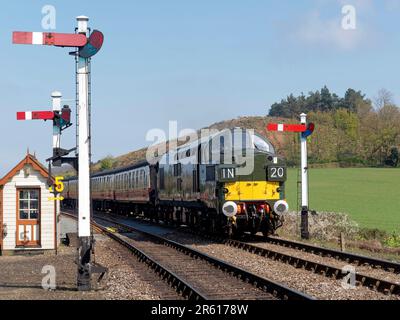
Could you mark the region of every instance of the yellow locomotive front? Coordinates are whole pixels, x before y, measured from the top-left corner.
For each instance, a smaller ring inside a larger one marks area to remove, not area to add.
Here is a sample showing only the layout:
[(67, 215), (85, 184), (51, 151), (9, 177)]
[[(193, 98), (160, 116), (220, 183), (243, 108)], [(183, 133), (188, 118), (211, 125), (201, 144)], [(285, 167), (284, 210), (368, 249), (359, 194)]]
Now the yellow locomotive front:
[(252, 140), (253, 150), (251, 162), (253, 169), (241, 173), (241, 166), (231, 166), (219, 165), (219, 183), (223, 191), (221, 199), (222, 211), (228, 219), (228, 226), (230, 234), (240, 234), (244, 232), (250, 232), (254, 234), (261, 231), (265, 235), (270, 235), (275, 233), (277, 229), (281, 227), (284, 221), (283, 215), (288, 212), (289, 207), (285, 199), (285, 183), (287, 179), (287, 168), (285, 163), (276, 156), (274, 149), (268, 141), (257, 135), (253, 135)]

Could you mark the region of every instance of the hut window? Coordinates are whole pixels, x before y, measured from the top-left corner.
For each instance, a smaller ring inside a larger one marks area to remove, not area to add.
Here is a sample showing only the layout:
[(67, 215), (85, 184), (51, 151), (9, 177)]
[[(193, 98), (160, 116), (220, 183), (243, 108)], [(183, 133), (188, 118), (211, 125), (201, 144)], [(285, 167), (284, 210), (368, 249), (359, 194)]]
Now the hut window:
[(30, 190), (24, 189), (26, 190), (20, 190), (19, 193), (19, 219), (22, 220), (38, 220), (39, 218), (40, 210), (39, 206), (40, 198), (39, 200), (40, 194), (39, 190), (35, 190), (35, 189)]

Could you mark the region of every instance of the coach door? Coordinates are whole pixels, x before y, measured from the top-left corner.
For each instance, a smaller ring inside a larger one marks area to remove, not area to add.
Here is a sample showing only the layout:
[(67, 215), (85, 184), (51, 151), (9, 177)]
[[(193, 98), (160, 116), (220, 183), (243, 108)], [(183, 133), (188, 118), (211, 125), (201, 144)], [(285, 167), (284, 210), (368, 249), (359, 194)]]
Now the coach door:
[(17, 189), (17, 237), (16, 242), (18, 247), (31, 247), (40, 245), (40, 189)]

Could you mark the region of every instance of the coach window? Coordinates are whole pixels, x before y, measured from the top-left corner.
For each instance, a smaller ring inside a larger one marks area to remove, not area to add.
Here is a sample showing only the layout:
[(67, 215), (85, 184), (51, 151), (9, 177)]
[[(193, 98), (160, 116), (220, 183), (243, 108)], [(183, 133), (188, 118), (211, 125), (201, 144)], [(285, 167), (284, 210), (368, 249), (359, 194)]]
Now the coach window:
[(206, 169), (206, 182), (214, 182), (216, 180), (215, 167), (216, 166), (207, 166)]
[(179, 164), (175, 164), (174, 167), (174, 176), (177, 177), (181, 176), (182, 171), (182, 167), (181, 163), (177, 163)]
[(159, 170), (160, 180), (160, 190), (165, 190), (165, 173), (164, 168), (160, 168)]
[(131, 173), (129, 175), (129, 188), (132, 189), (133, 187), (133, 173), (131, 170)]
[(137, 171), (135, 171), (135, 180), (134, 178), (135, 184), (135, 188), (138, 189), (139, 183), (139, 175), (138, 177), (139, 172)]

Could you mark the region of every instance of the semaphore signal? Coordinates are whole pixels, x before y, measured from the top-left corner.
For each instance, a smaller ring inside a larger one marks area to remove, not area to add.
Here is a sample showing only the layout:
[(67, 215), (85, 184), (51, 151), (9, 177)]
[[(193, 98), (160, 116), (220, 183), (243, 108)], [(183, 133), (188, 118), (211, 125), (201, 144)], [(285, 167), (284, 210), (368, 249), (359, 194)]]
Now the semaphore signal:
[(309, 239), (310, 236), (309, 231), (308, 217), (309, 213), (309, 194), (308, 171), (308, 159), (307, 138), (313, 134), (315, 129), (315, 124), (311, 123), (307, 124), (307, 115), (303, 113), (300, 116), (301, 124), (278, 124), (272, 123), (267, 126), (267, 130), (273, 132), (289, 132), (300, 133), (301, 147), (301, 168), (302, 204), (302, 212), (301, 219), (302, 217), (301, 228), (301, 235), (303, 239)]
[(61, 108), (61, 94), (53, 94), (53, 111), (21, 112), (17, 114), (17, 120), (53, 120), (53, 156), (49, 161), (55, 166), (60, 166), (64, 163), (73, 164), (79, 175), (79, 208), (78, 230), (80, 242), (77, 285), (80, 291), (86, 291), (91, 290), (91, 274), (97, 272), (104, 273), (105, 269), (91, 263), (91, 252), (93, 248), (91, 229), (91, 220), (92, 212), (90, 194), (90, 151), (91, 147), (90, 98), (90, 58), (99, 52), (104, 42), (104, 35), (98, 30), (91, 32), (88, 27), (89, 18), (85, 16), (77, 17), (78, 25), (74, 34), (59, 33), (33, 32), (13, 32), (12, 40), (14, 44), (31, 45), (40, 45), (62, 47), (73, 47), (77, 50), (71, 53), (76, 59), (77, 97), (77, 108), (79, 113), (78, 130), (78, 159), (64, 157), (76, 149), (68, 150), (61, 149), (60, 144), (61, 131), (65, 128), (70, 126), (71, 112), (69, 108)]

